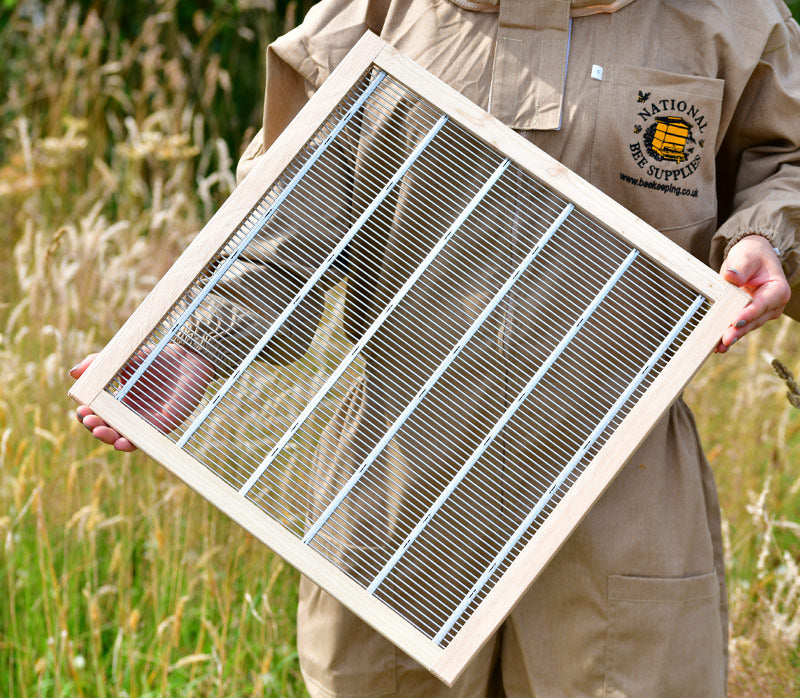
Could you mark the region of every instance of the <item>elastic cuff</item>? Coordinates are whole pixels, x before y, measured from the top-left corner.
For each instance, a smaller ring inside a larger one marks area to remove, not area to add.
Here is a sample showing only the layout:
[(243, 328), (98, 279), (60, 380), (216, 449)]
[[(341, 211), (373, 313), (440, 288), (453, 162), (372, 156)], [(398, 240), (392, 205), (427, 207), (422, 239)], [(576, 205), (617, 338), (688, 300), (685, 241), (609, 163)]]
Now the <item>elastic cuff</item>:
[(758, 235), (767, 239), (775, 251), (778, 258), (782, 260), (787, 250), (781, 250), (780, 243), (781, 234), (774, 229), (768, 228), (762, 228), (758, 228), (742, 230), (736, 233), (728, 239), (724, 250), (723, 259), (726, 259), (732, 247), (744, 238), (753, 235)]
[(229, 359), (219, 346), (214, 343), (210, 337), (192, 333), (182, 329), (177, 333), (173, 339), (174, 342), (200, 355), (211, 363), (215, 375), (219, 375), (225, 368), (229, 362)]

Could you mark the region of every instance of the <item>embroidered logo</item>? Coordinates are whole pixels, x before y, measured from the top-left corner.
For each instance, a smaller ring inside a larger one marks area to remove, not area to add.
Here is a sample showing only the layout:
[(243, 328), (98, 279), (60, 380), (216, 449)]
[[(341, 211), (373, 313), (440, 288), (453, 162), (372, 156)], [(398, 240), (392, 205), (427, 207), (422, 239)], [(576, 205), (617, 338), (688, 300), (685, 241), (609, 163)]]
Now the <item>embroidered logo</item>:
[[(656, 117), (655, 121), (645, 132), (643, 140), (647, 153), (657, 161), (665, 160), (680, 163), (688, 160), (687, 149), (687, 143), (694, 143), (691, 125), (681, 118), (668, 116), (666, 117)], [(691, 147), (689, 153), (694, 152)]]
[(621, 180), (640, 186), (676, 194), (697, 197), (697, 189), (688, 189), (678, 185), (687, 184), (700, 165), (705, 141), (702, 137), (708, 126), (707, 119), (699, 107), (687, 100), (670, 98), (660, 98), (656, 93), (638, 90), (634, 102), (636, 115), (632, 130), (634, 138), (629, 144), (630, 155), (639, 172), (637, 177), (620, 173)]

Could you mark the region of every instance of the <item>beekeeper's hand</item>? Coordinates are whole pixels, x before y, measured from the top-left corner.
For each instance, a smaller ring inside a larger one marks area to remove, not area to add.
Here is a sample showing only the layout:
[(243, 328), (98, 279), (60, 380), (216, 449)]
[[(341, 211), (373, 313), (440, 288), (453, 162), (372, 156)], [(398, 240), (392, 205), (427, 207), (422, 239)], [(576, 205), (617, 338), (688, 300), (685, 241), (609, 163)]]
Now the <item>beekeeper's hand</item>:
[[(166, 346), (125, 396), (123, 402), (158, 429), (165, 433), (172, 431), (192, 412), (199, 402), (214, 373), (213, 365), (202, 356), (178, 344), (172, 343)], [(136, 447), (125, 437), (107, 424), (86, 405), (80, 405), (76, 411), (77, 417), (92, 434), (96, 438), (120, 451), (133, 451)], [(95, 359), (96, 354), (90, 354), (68, 372), (75, 379), (80, 377)], [(128, 363), (123, 372), (123, 378), (132, 375), (148, 353), (142, 352)]]
[(767, 239), (759, 235), (750, 235), (743, 238), (731, 248), (722, 266), (721, 274), (724, 279), (740, 287), (751, 296), (751, 301), (737, 316), (731, 325), (724, 331), (716, 351), (722, 354), (736, 341), (748, 333), (760, 327), (770, 320), (780, 317), (791, 296), (791, 290), (774, 249)]

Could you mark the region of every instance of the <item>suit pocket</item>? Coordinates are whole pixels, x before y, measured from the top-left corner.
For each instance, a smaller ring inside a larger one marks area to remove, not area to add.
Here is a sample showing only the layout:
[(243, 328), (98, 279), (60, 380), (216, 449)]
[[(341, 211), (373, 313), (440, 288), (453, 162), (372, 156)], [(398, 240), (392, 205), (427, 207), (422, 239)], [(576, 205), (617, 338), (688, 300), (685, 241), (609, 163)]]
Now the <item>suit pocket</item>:
[(597, 186), (656, 228), (663, 231), (688, 227), (716, 217), (715, 147), (719, 128), (724, 81), (714, 78), (676, 74), (649, 68), (621, 65), (608, 65), (603, 76), (596, 129), (592, 152), (592, 180)]
[(608, 698), (664, 697), (705, 698), (724, 696), (725, 684), (722, 644), (723, 637), (719, 607), (719, 582), (715, 571), (705, 575), (686, 578), (648, 578), (617, 576), (609, 576), (609, 622), (604, 695)]

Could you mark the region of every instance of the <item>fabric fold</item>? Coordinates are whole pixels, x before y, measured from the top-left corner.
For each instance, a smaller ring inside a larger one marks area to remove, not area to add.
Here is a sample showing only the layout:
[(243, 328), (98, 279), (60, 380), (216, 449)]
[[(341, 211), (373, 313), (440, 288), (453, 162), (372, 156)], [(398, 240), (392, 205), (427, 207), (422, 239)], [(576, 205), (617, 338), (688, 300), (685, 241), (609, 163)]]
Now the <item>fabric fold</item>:
[(503, 0), (500, 4), (498, 28), (493, 70), (489, 111), (497, 118), (513, 128), (520, 130), (555, 130), (560, 129), (568, 58), (570, 27), (570, 0)]

